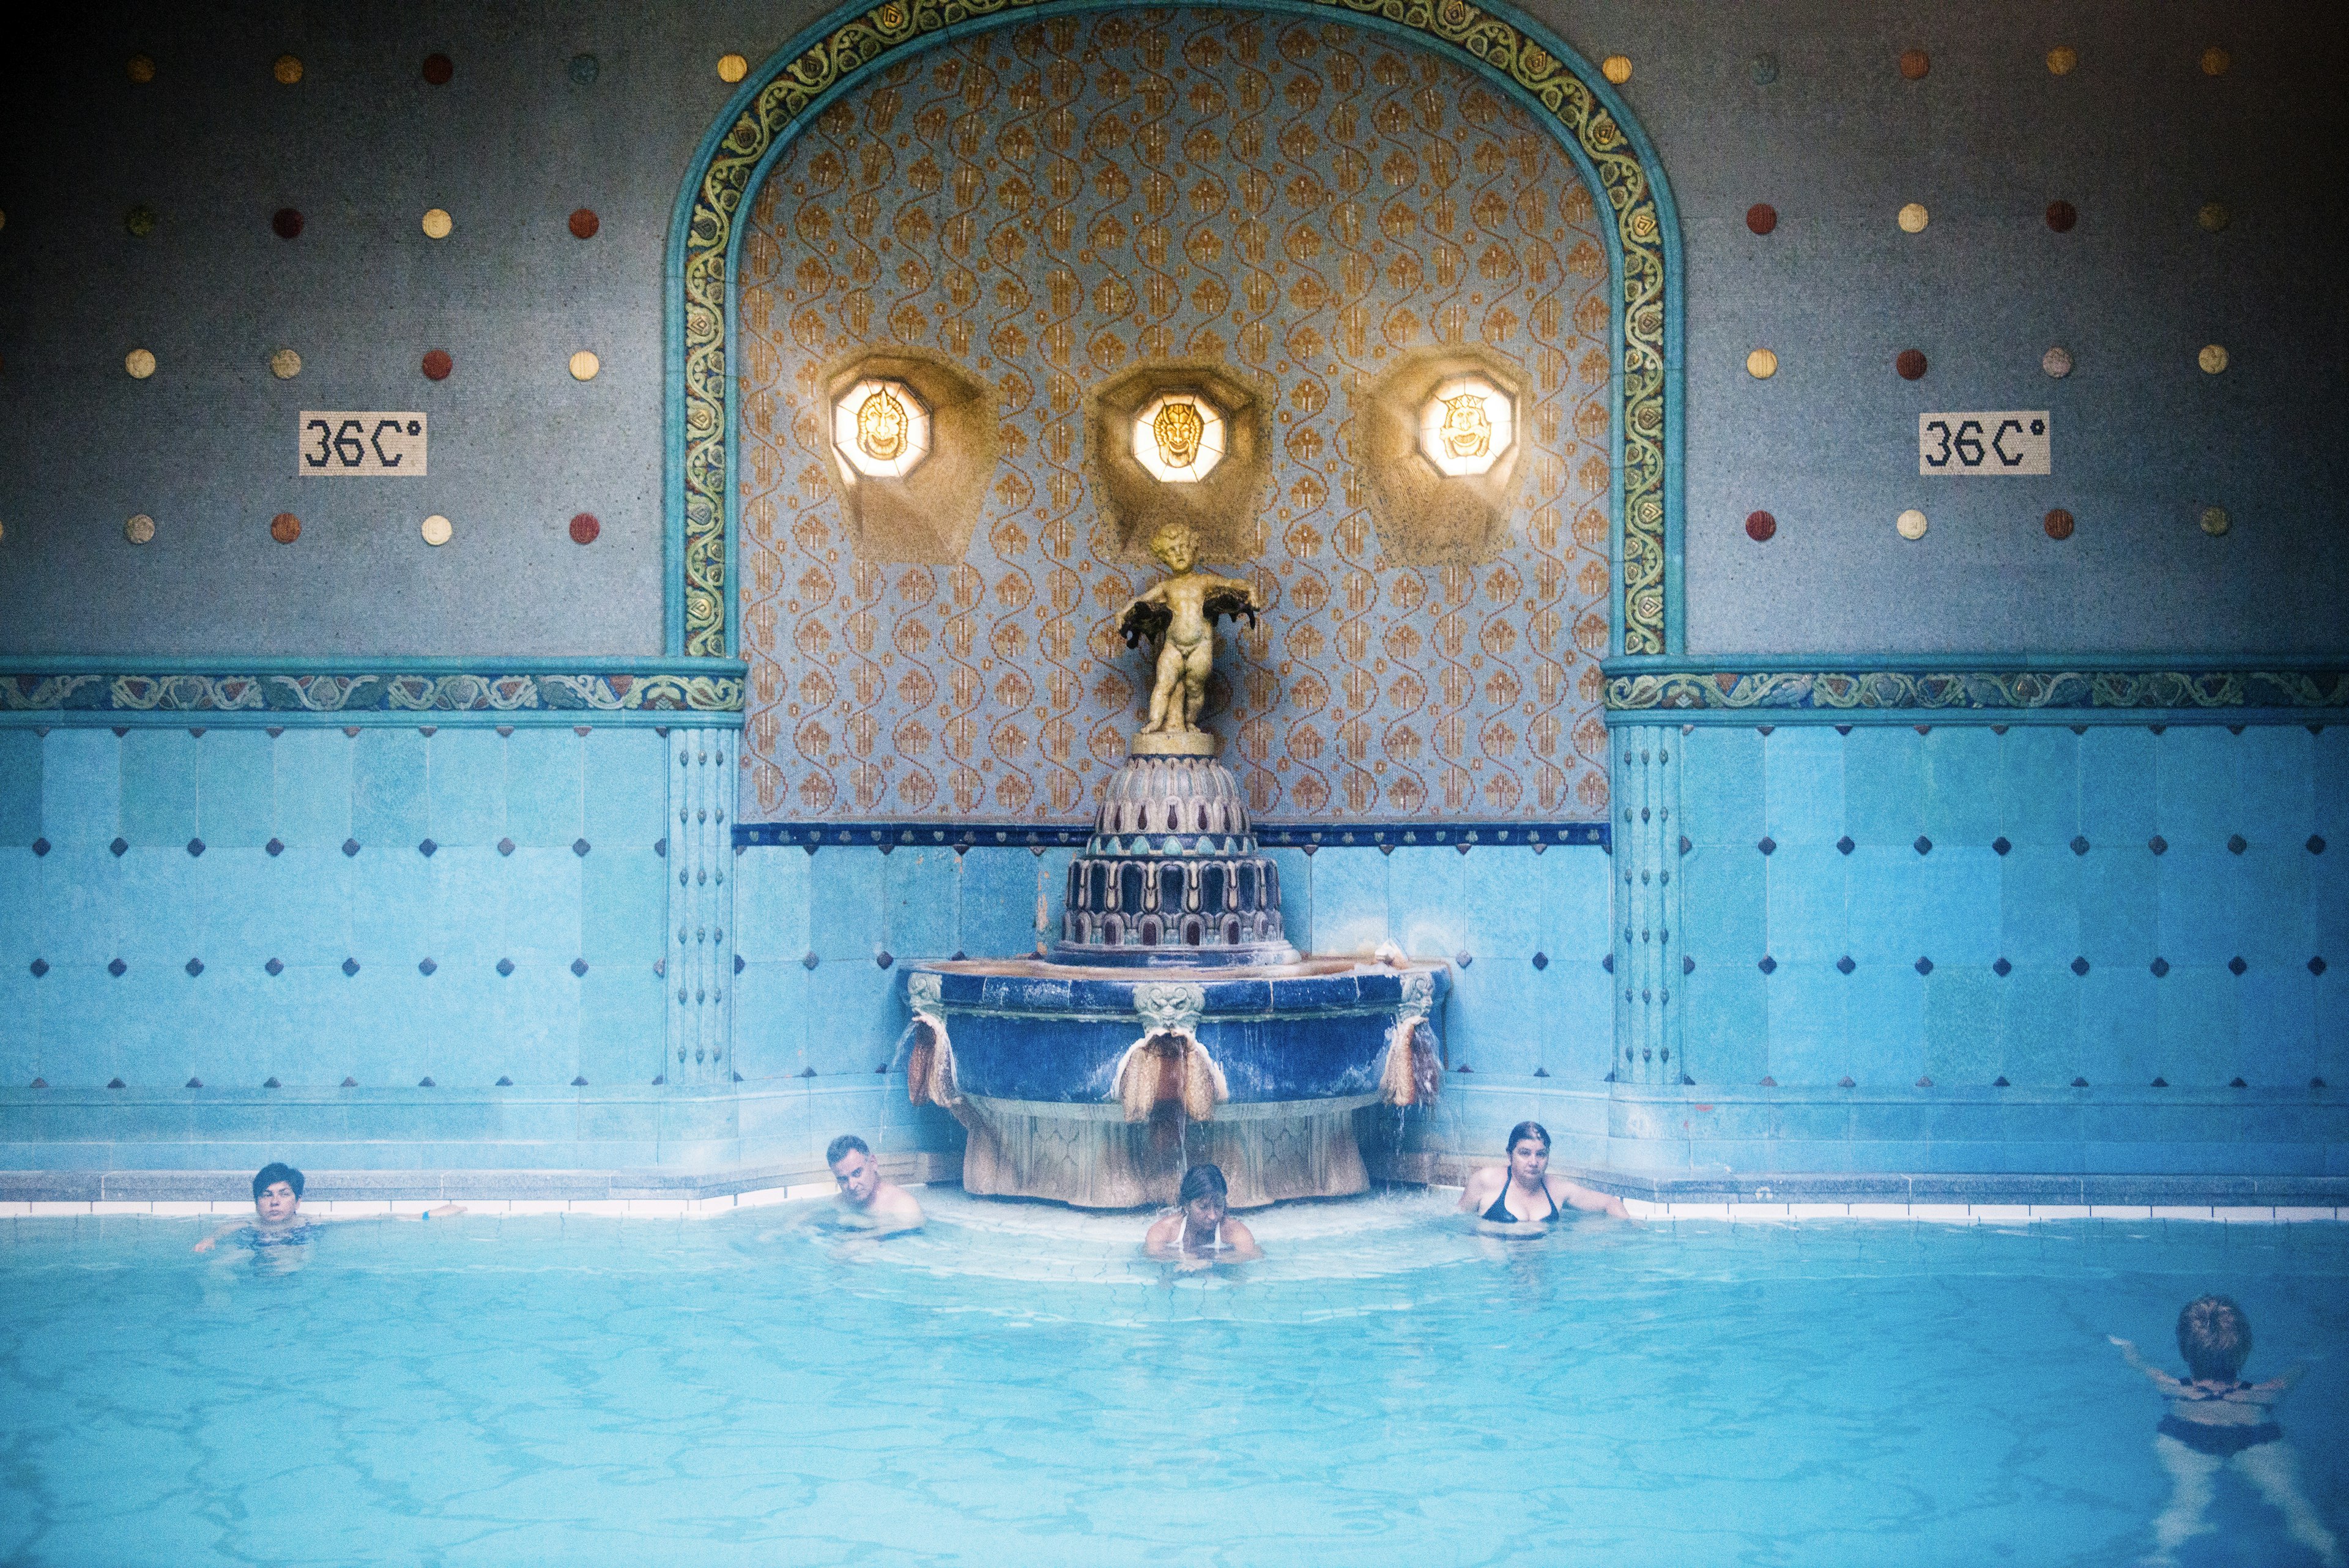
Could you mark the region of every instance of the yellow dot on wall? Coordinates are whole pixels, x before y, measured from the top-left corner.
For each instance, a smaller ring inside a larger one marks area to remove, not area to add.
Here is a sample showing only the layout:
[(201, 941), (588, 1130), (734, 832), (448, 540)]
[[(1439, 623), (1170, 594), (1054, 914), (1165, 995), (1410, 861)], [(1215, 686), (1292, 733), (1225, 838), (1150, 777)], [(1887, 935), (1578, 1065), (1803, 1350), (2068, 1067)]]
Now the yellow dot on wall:
[(2050, 50), (2046, 57), (2046, 66), (2051, 74), (2058, 76), (2067, 75), (2076, 68), (2078, 62), (2078, 52), (2070, 46), (2059, 46)]
[(2216, 344), (2203, 346), (2198, 355), (2198, 364), (2204, 372), (2214, 375), (2223, 372), (2229, 366), (2229, 353), (2223, 346)]
[(302, 369), (302, 360), (297, 352), (290, 348), (281, 348), (272, 355), (269, 363), (273, 374), (279, 379), (289, 379), (298, 375)]
[(575, 379), (582, 381), (592, 380), (600, 371), (600, 362), (597, 356), (591, 351), (580, 350), (571, 356), (569, 361), (569, 371)]
[(2206, 76), (2216, 77), (2227, 74), (2231, 65), (2231, 57), (2226, 49), (2215, 46), (2206, 49), (2200, 58), (2200, 68)]
[(1920, 510), (1910, 508), (1900, 513), (1896, 520), (1896, 529), (1903, 539), (1913, 541), (1922, 538), (1928, 530), (1928, 519)]
[(424, 519), (420, 527), (420, 535), (429, 545), (439, 546), (446, 545), (452, 536), (452, 525), (448, 518), (440, 514), (432, 514)]
[(126, 74), (130, 81), (140, 84), (151, 82), (156, 75), (156, 66), (151, 57), (144, 54), (132, 56), (126, 63)]
[(2230, 214), (2228, 208), (2221, 203), (2214, 202), (2204, 204), (2198, 212), (2198, 223), (2206, 232), (2218, 233), (2227, 228), (2230, 221)]
[(124, 362), (125, 369), (133, 379), (143, 379), (150, 378), (155, 373), (158, 362), (154, 354), (144, 348), (136, 348), (127, 354)]
[(295, 85), (302, 79), (304, 73), (303, 64), (299, 58), (289, 53), (277, 57), (273, 66), (273, 74), (275, 80), (284, 85)]
[(1897, 221), (1900, 229), (1909, 234), (1919, 234), (1927, 227), (1930, 221), (1930, 213), (1925, 205), (1918, 202), (1909, 202), (1899, 209)]
[(747, 76), (748, 63), (744, 57), (738, 54), (730, 53), (721, 57), (717, 65), (718, 75), (722, 81), (729, 84), (739, 83)]
[(124, 534), (128, 542), (135, 545), (142, 545), (151, 541), (155, 534), (155, 524), (151, 516), (144, 514), (137, 514), (128, 518), (124, 526)]
[(429, 237), (435, 240), (445, 239), (452, 231), (452, 221), (449, 213), (438, 207), (429, 210), (422, 215), (421, 225), (422, 231)]
[(1757, 348), (1749, 353), (1745, 364), (1749, 375), (1757, 379), (1767, 379), (1775, 375), (1778, 368), (1778, 359), (1775, 352), (1766, 348)]
[(2218, 506), (2205, 507), (2199, 516), (2199, 525), (2206, 535), (2215, 537), (2226, 535), (2231, 524), (2230, 516), (2225, 509)]
[(1601, 71), (1608, 81), (1618, 86), (1627, 83), (1632, 74), (1632, 64), (1628, 56), (1614, 55), (1607, 57), (1601, 64)]

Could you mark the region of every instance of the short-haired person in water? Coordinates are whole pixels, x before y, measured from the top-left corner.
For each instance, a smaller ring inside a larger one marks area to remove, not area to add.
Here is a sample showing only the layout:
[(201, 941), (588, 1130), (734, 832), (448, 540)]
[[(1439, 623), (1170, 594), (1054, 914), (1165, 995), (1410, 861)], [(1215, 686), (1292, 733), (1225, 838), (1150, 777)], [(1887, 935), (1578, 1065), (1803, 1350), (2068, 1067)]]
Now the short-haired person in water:
[(1216, 1262), (1243, 1262), (1259, 1259), (1264, 1255), (1248, 1227), (1228, 1214), (1228, 1186), (1219, 1167), (1209, 1162), (1188, 1168), (1181, 1182), (1175, 1209), (1154, 1221), (1143, 1239), (1147, 1254), (1154, 1259), (1176, 1260), (1185, 1270), (1205, 1268)]
[(2300, 1365), (2268, 1381), (2251, 1384), (2238, 1376), (2253, 1345), (2251, 1326), (2238, 1305), (2226, 1296), (2207, 1294), (2188, 1303), (2179, 1314), (2175, 1336), (2190, 1375), (2182, 1380), (2147, 1361), (2131, 1342), (2109, 1335), (2130, 1366), (2145, 1375), (2170, 1404), (2154, 1438), (2155, 1452), (2174, 1483), (2171, 1501), (2155, 1521), (2156, 1549), (2146, 1562), (2168, 1565), (2186, 1539), (2210, 1531), (2204, 1519), (2220, 1471), (2234, 1469), (2282, 1514), (2290, 1535), (2330, 1568), (2344, 1564), (2342, 1550), (2300, 1488), (2296, 1456), (2274, 1418), (2274, 1407), (2306, 1369)]
[(866, 1143), (855, 1134), (844, 1134), (833, 1138), (826, 1149), (826, 1159), (839, 1189), (839, 1202), (847, 1223), (878, 1233), (892, 1233), (921, 1227), (926, 1216), (911, 1192), (884, 1178)]
[(1508, 1135), (1506, 1165), (1477, 1168), (1467, 1179), (1458, 1207), (1463, 1212), (1474, 1212), (1484, 1221), (1505, 1225), (1543, 1224), (1558, 1220), (1566, 1208), (1606, 1213), (1619, 1219), (1630, 1218), (1620, 1199), (1547, 1172), (1551, 1139), (1541, 1124), (1526, 1121), (1517, 1124)]
[[(243, 1231), (249, 1245), (255, 1248), (306, 1242), (309, 1229), (318, 1221), (300, 1211), (300, 1200), (305, 1179), (300, 1170), (284, 1163), (271, 1163), (258, 1171), (251, 1181), (255, 1213), (253, 1220), (232, 1220), (195, 1243), (191, 1250), (198, 1252), (211, 1251), (222, 1239)], [(448, 1202), (418, 1216), (394, 1215), (398, 1219), (450, 1217), (466, 1212), (461, 1205)]]

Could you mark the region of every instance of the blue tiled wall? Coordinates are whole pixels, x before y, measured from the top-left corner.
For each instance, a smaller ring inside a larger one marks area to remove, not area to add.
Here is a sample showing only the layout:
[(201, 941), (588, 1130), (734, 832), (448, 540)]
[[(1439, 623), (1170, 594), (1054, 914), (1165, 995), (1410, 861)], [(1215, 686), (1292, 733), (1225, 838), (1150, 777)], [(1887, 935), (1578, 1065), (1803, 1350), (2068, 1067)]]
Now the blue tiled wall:
[(2293, 1085), (2349, 1076), (2349, 729), (2293, 727), (2131, 727), (1930, 728), (1696, 728), (1683, 738), (1682, 856), (1686, 1067), (1699, 1084), (1906, 1086), (1929, 1077), (1938, 1085)]
[(465, 1085), (647, 1083), (661, 1071), (663, 917), (664, 745), (650, 730), (362, 728), (257, 729), (0, 730), (0, 1085), (175, 1086), (252, 1087), (274, 1075), (285, 1085)]
[[(737, 1069), (751, 1081), (872, 1073), (890, 1059), (906, 1019), (893, 971), (896, 959), (1026, 955), (1057, 934), (1071, 850), (980, 846), (958, 855), (950, 849), (751, 848), (738, 857), (737, 950), (744, 963), (736, 997)], [(1270, 850), (1279, 867), (1287, 934), (1302, 950), (1368, 956), (1382, 940), (1455, 966), (1444, 1026), (1447, 1056), (1456, 1070), (1595, 1081), (1604, 1075), (1613, 1026), (1602, 960), (1608, 950), (1607, 855), (1597, 848), (1429, 847)]]

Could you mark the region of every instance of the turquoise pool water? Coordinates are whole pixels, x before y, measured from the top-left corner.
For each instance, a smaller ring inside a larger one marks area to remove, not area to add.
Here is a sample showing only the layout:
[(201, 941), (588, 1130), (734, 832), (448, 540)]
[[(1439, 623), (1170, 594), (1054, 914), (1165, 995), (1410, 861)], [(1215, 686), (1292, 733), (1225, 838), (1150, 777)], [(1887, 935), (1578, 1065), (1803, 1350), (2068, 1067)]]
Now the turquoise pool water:
[[(2168, 1363), (2177, 1307), (2206, 1289), (2232, 1293), (2255, 1324), (2254, 1376), (2312, 1362), (2281, 1414), (2313, 1500), (2336, 1532), (2349, 1522), (2348, 1227), (2086, 1222), (2000, 1229), (1895, 1223), (1571, 1225), (1544, 1242), (1500, 1242), (1463, 1232), (1438, 1197), (1381, 1197), (1251, 1216), (1270, 1258), (1237, 1278), (1174, 1277), (1134, 1254), (1140, 1223), (930, 1191), (931, 1231), (876, 1245), (781, 1230), (784, 1210), (679, 1221), (523, 1218), (334, 1225), (293, 1260), (229, 1251), (219, 1264), (188, 1253), (200, 1222), (134, 1218), (0, 1221), (0, 1561), (14, 1564), (425, 1563), (696, 1564), (949, 1563), (1674, 1564), (2118, 1564), (2142, 1554), (2169, 1488), (2150, 1448), (2160, 1403), (2104, 1340), (2118, 1332)], [(2240, 1481), (2226, 1480), (2186, 1563), (2315, 1563)]]

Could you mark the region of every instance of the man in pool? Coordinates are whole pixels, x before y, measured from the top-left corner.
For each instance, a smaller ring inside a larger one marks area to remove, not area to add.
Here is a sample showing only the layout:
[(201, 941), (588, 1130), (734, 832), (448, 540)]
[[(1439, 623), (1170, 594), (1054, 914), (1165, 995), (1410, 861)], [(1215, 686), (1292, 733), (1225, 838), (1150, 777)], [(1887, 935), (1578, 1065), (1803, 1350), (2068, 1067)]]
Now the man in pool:
[[(253, 1179), (252, 1189), (255, 1212), (253, 1221), (239, 1220), (228, 1222), (196, 1242), (191, 1250), (200, 1253), (212, 1251), (222, 1239), (243, 1230), (250, 1232), (250, 1244), (258, 1247), (305, 1242), (309, 1229), (317, 1222), (299, 1210), (305, 1178), (300, 1170), (284, 1163), (273, 1163), (264, 1167)], [(398, 1219), (451, 1217), (466, 1212), (461, 1205), (447, 1203), (416, 1216), (394, 1215)]]
[(914, 1195), (883, 1177), (867, 1144), (855, 1134), (843, 1134), (834, 1138), (827, 1147), (826, 1158), (839, 1189), (838, 1200), (847, 1223), (882, 1235), (920, 1228), (926, 1219)]
[(1628, 1211), (1619, 1198), (1584, 1187), (1565, 1178), (1547, 1174), (1550, 1137), (1540, 1124), (1526, 1120), (1516, 1125), (1508, 1135), (1506, 1165), (1482, 1168), (1470, 1174), (1458, 1205), (1461, 1211), (1477, 1214), (1480, 1220), (1497, 1225), (1523, 1227), (1545, 1224), (1561, 1219), (1564, 1206), (1628, 1220)]
[(1175, 1208), (1154, 1222), (1143, 1238), (1147, 1255), (1154, 1259), (1176, 1261), (1184, 1270), (1204, 1269), (1217, 1262), (1248, 1262), (1264, 1256), (1248, 1227), (1228, 1214), (1227, 1183), (1218, 1165), (1205, 1163), (1187, 1168), (1181, 1183)]
[(2155, 1522), (2156, 1548), (2146, 1563), (2172, 1565), (2184, 1541), (2211, 1530), (2203, 1521), (2220, 1472), (2233, 1468), (2283, 1515), (2288, 1532), (2329, 1568), (2344, 1564), (2342, 1550), (2301, 1489), (2294, 1450), (2285, 1444), (2272, 1409), (2305, 1370), (2301, 1365), (2256, 1386), (2238, 1377), (2253, 1345), (2250, 1324), (2237, 1304), (2225, 1296), (2205, 1295), (2185, 1305), (2178, 1320), (2175, 1336), (2190, 1376), (2181, 1380), (2147, 1361), (2131, 1342), (2109, 1335), (2128, 1364), (2148, 1378), (2170, 1404), (2154, 1439), (2155, 1453), (2173, 1480), (2172, 1499)]

